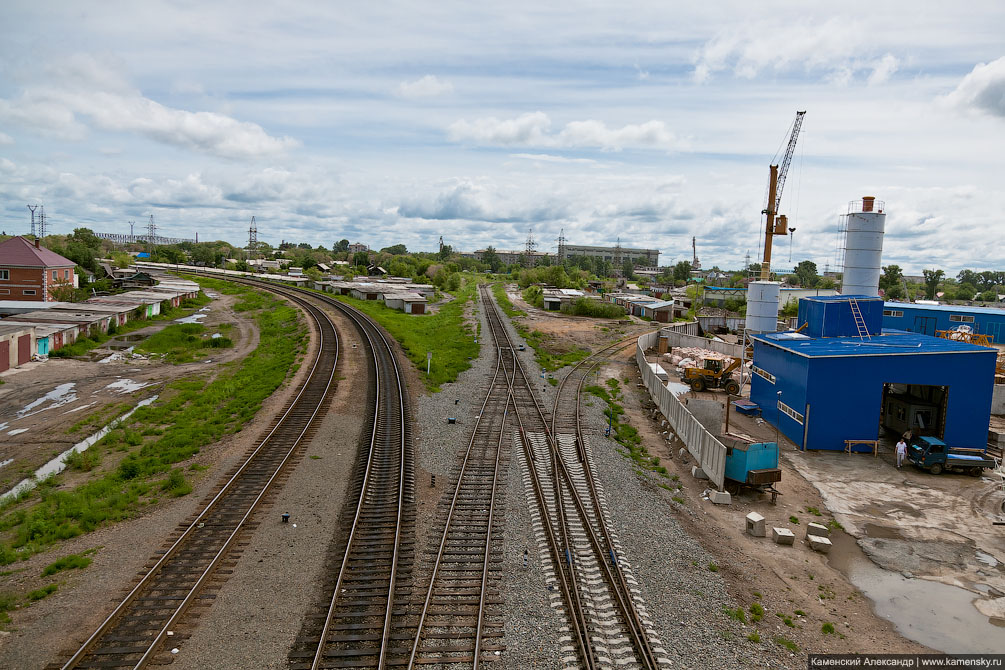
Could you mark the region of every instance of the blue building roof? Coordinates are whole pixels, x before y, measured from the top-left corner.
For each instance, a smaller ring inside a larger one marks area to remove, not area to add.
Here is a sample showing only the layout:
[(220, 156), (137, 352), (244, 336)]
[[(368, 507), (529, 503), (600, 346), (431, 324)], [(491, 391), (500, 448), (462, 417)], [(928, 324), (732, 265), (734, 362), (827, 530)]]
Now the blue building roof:
[(988, 352), (994, 350), (960, 341), (933, 337), (916, 333), (885, 330), (881, 336), (863, 339), (856, 337), (842, 337), (812, 338), (794, 331), (756, 335), (752, 337), (795, 354), (809, 358), (878, 356)]
[(956, 305), (938, 305), (892, 302), (886, 301), (883, 306), (887, 309), (910, 310), (925, 310), (949, 312), (967, 314), (985, 314), (994, 316), (1005, 317), (1005, 309), (991, 307)]

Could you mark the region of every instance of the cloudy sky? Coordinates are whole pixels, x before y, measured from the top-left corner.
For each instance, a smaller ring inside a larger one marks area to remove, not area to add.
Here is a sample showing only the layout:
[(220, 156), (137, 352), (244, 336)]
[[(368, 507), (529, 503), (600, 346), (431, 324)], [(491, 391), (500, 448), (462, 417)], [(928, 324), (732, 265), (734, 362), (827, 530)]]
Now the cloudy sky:
[[(29, 232), (28, 204), (44, 203), (52, 233), (84, 225), (103, 232), (128, 232), (130, 219), (142, 227), (152, 213), (163, 235), (244, 242), (254, 214), (261, 239), (330, 245), (342, 237), (378, 248), (400, 242), (412, 250), (434, 250), (440, 235), (456, 249), (522, 248), (531, 228), (539, 250), (554, 250), (561, 229), (571, 243), (659, 248), (663, 264), (690, 257), (693, 234), (703, 264), (740, 268), (747, 253), (757, 261), (769, 163), (780, 149), (797, 110), (808, 110), (782, 201), (796, 232), (791, 241), (791, 258), (836, 266), (840, 217), (851, 201), (870, 194), (885, 201), (888, 213), (884, 260), (918, 274), (923, 267), (1005, 269), (1005, 5), (999, 1), (952, 3), (633, 2), (557, 3), (386, 2), (70, 2), (7, 0), (0, 13), (0, 228), (9, 233)], [(775, 243), (775, 267), (788, 264), (790, 239)]]

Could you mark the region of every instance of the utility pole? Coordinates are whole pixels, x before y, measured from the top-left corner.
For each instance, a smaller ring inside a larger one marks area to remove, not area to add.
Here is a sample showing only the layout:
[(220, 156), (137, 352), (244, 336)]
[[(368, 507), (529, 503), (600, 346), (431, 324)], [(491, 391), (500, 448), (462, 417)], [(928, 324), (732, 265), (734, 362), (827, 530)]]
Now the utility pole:
[(525, 250), (525, 265), (532, 268), (535, 264), (533, 260), (533, 253), (536, 246), (533, 236), (532, 228), (528, 228), (528, 235)]
[(560, 231), (560, 235), (557, 239), (558, 245), (558, 258), (560, 262), (565, 260), (566, 256), (566, 251), (565, 247), (567, 240), (564, 235), (564, 227)]

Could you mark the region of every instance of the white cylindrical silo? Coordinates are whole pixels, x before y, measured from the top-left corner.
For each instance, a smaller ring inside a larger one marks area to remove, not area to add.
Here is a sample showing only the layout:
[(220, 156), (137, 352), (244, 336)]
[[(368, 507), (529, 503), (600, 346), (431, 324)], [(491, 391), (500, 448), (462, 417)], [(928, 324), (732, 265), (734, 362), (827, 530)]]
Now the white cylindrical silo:
[(850, 203), (846, 221), (845, 258), (841, 293), (847, 295), (879, 296), (879, 279), (882, 273), (881, 264), (882, 248), (885, 225), (885, 204), (872, 197), (865, 197), (861, 200)]
[(756, 333), (777, 332), (777, 325), (779, 305), (780, 283), (776, 282), (760, 281), (748, 284), (747, 305), (745, 326), (748, 331)]

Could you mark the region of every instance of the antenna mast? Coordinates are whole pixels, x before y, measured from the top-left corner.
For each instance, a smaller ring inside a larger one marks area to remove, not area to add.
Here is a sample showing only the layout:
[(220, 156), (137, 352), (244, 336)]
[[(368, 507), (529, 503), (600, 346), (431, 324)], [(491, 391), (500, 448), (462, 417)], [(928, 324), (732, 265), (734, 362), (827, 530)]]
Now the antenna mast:
[(258, 246), (257, 235), (257, 224), (255, 216), (252, 216), (249, 231), (249, 240), (247, 249), (250, 253), (254, 253)]

